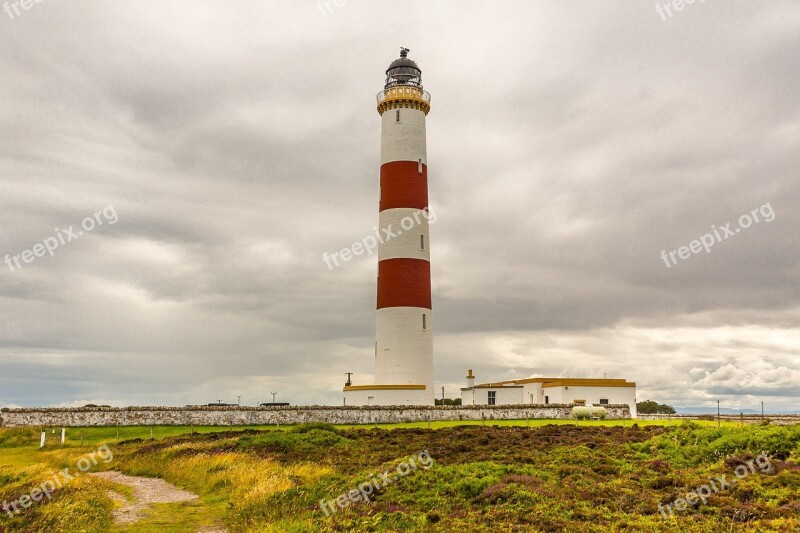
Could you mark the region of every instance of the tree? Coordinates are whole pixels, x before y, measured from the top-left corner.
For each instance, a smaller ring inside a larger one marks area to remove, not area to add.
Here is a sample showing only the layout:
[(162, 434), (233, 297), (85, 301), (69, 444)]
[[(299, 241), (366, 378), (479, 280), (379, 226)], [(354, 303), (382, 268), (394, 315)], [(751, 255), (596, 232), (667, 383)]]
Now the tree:
[(648, 401), (638, 402), (637, 405), (637, 412), (640, 414), (675, 414), (676, 412), (672, 406), (664, 404), (659, 404), (653, 401), (647, 400)]
[(461, 405), (461, 398), (452, 399), (448, 398), (443, 400), (441, 399), (435, 399), (435, 405)]

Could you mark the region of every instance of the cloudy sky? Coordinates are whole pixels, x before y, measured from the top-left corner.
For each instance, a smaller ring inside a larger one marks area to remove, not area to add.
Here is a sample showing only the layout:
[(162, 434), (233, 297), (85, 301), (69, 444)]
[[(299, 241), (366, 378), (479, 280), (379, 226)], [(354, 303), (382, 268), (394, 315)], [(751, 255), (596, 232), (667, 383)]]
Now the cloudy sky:
[[(455, 397), (469, 367), (481, 382), (530, 376), (623, 377), (638, 383), (638, 397), (681, 406), (715, 406), (785, 410), (800, 408), (800, 163), (800, 13), (794, 0), (699, 2), (659, 15), (654, 2), (355, 1), (319, 3), (309, 0), (227, 2), (139, 1), (46, 1), (0, 13), (0, 264), (0, 406), (188, 404), (222, 400), (250, 404), (275, 398), (295, 404), (340, 404), (345, 372), (354, 372), (355, 383), (370, 383), (373, 368), (376, 256), (362, 256), (329, 271), (321, 256), (349, 246), (376, 226), (381, 123), (374, 104), (388, 65), (405, 45), (420, 66), (433, 103), (428, 122), (429, 187), (436, 221), (431, 227), (436, 384)], [(708, 252), (687, 247), (717, 230)]]

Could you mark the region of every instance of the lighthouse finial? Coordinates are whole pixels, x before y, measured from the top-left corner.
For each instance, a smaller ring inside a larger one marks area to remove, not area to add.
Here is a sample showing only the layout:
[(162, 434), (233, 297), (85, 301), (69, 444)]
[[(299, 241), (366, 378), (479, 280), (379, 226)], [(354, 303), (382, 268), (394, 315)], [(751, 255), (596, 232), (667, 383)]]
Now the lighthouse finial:
[(400, 54), (401, 58), (406, 58), (408, 53), (410, 50), (410, 49), (403, 47), (401, 47), (401, 52)]

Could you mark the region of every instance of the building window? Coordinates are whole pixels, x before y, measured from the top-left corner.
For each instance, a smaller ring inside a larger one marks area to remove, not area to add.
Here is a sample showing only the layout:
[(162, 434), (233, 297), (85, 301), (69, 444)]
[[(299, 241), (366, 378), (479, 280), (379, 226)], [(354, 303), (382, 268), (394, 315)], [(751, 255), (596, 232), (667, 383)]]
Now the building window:
[(423, 169), (423, 165), (422, 160), (420, 157), (418, 160), (418, 174), (422, 174)]
[(549, 396), (545, 396), (544, 398), (545, 402), (545, 404), (549, 404)]
[(424, 239), (424, 235), (420, 235), (420, 244), (421, 250), (424, 250), (425, 248)]
[(496, 405), (496, 391), (488, 391), (488, 402), (487, 400), (488, 405)]
[(398, 109), (396, 112), (396, 122), (400, 122), (400, 112)]
[(602, 397), (599, 401), (599, 404), (602, 405), (607, 405), (609, 404), (609, 400), (607, 399), (602, 399)]
[(427, 329), (426, 326), (427, 326), (426, 321), (426, 314), (423, 314), (422, 317), (422, 328), (423, 330)]

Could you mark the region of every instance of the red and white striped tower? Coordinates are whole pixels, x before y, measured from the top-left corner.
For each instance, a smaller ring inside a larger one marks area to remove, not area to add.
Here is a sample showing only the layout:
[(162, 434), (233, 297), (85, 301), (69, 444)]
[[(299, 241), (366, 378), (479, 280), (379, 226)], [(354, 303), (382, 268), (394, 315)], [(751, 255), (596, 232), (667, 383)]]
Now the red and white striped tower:
[(377, 292), (377, 330), (375, 350), (375, 385), (345, 386), (347, 405), (434, 405), (434, 399), (430, 259), (425, 120), (430, 108), (430, 94), (422, 88), (421, 71), (415, 62), (407, 57), (408, 49), (403, 48), (399, 59), (392, 62), (387, 70), (384, 90), (377, 95), (378, 111), (382, 119), (379, 224), (382, 239), (379, 245)]

